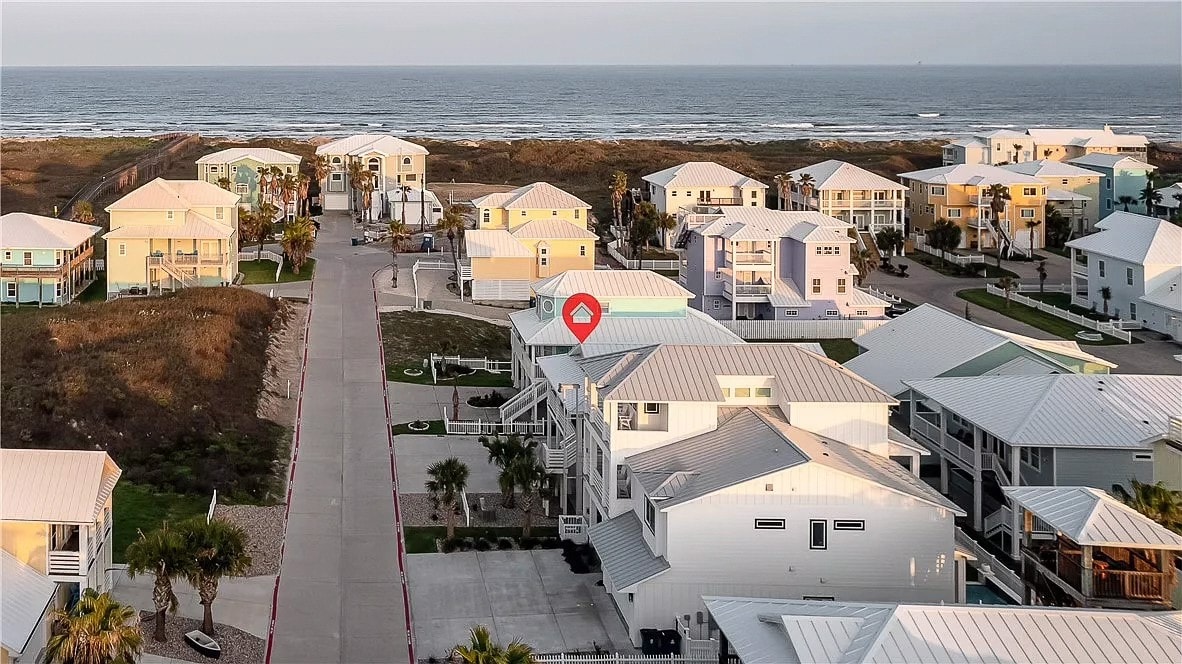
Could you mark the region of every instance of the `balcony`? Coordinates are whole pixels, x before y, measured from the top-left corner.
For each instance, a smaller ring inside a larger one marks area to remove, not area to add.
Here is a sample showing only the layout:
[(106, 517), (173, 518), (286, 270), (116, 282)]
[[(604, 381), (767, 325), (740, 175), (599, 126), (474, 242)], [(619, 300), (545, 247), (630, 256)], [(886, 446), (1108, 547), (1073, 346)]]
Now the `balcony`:
[(737, 300), (750, 301), (766, 301), (773, 290), (771, 284), (744, 283), (733, 283), (724, 279), (723, 286), (723, 291), (724, 295), (733, 301)]
[(771, 267), (773, 259), (771, 251), (765, 250), (759, 250), (755, 251), (728, 251), (725, 255), (725, 260), (727, 265), (738, 265)]
[(617, 425), (617, 431), (658, 431), (667, 432), (669, 428), (669, 403), (653, 403), (624, 402), (618, 404)]
[[(1095, 550), (1095, 559), (1091, 567), (1082, 566), (1081, 550), (1066, 548), (1035, 551), (1027, 549), (1023, 551), (1023, 579), (1034, 588), (1048, 603), (1091, 607), (1137, 609), (1166, 608), (1170, 606), (1175, 574), (1172, 570), (1164, 572), (1147, 568), (1148, 564), (1133, 554), (1132, 550), (1102, 547)], [(1060, 547), (1073, 545), (1070, 541), (1060, 538)], [(1122, 565), (1130, 569), (1119, 569)]]
[(83, 558), (81, 552), (77, 551), (52, 551), (47, 554), (47, 576), (78, 576), (83, 575), (87, 572), (83, 567)]
[(974, 453), (974, 448), (971, 442), (967, 443), (944, 431), (940, 425), (917, 413), (912, 422), (912, 432), (917, 433), (929, 443), (929, 447), (935, 451), (941, 449), (962, 462), (969, 468), (973, 468), (979, 465)]
[(744, 204), (743, 198), (715, 198), (711, 197), (709, 198), (699, 198), (696, 203), (696, 205), (703, 206), (740, 206)]

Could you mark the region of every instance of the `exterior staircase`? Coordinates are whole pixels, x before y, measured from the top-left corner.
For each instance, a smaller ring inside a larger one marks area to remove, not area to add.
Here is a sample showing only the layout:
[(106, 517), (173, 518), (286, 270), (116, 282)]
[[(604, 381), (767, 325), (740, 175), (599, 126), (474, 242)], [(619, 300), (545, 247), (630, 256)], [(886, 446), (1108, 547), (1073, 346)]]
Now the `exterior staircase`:
[(882, 258), (883, 254), (878, 247), (872, 233), (868, 230), (857, 230), (858, 250), (871, 249), (877, 255)]
[(535, 379), (532, 383), (499, 407), (499, 414), (502, 422), (508, 423), (515, 421), (527, 413), (531, 413), (544, 397), (546, 382), (541, 379)]
[(982, 528), (984, 537), (988, 539), (1000, 533), (1009, 531), (1011, 526), (1011, 519), (1013, 514), (1011, 508), (1007, 506), (1003, 506), (1002, 508), (986, 516), (983, 520), (983, 524)]
[[(162, 268), (168, 275), (180, 283), (183, 287), (188, 288), (199, 286), (199, 280), (196, 273), (196, 267), (191, 268), (181, 265), (174, 261), (172, 257), (166, 255), (162, 256), (148, 256), (148, 265)], [(192, 274), (188, 271), (192, 268)]]

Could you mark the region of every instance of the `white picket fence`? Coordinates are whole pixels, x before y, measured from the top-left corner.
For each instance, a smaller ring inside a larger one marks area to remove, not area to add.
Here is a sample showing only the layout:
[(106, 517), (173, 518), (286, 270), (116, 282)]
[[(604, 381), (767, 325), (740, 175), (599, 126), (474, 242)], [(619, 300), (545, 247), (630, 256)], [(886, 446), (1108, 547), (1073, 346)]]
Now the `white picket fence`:
[(841, 319), (839, 320), (752, 320), (718, 321), (725, 327), (745, 340), (765, 340), (774, 341), (800, 339), (853, 339), (890, 321), (886, 319)]
[(434, 382), (438, 382), (437, 369), (438, 363), (459, 365), (477, 370), (482, 370), (492, 373), (504, 373), (512, 370), (512, 361), (491, 360), (487, 357), (479, 358), (465, 358), (458, 356), (443, 356), (431, 354), (428, 361)]
[[(1014, 292), (1010, 292), (1009, 297), (1010, 301), (1042, 311), (1080, 326), (1089, 329), (1114, 337), (1128, 343), (1132, 343), (1132, 337), (1131, 333), (1122, 329), (1123, 323), (1119, 321), (1115, 322), (1101, 322)], [(1006, 297), (1004, 290), (992, 284), (987, 284), (986, 289), (988, 293), (1002, 298)]]
[(444, 420), (446, 434), (457, 435), (518, 434), (523, 435), (543, 435), (545, 431), (545, 422), (540, 421), (526, 422), (477, 421), (451, 420), (445, 413)]
[(936, 256), (963, 267), (972, 264), (980, 263), (981, 264), (985, 263), (986, 259), (984, 255), (978, 254), (963, 255), (936, 249), (927, 244), (923, 235), (914, 235), (914, 245), (917, 250)]
[(650, 270), (679, 270), (679, 260), (638, 260), (625, 258), (620, 252), (621, 241), (617, 239), (607, 244), (607, 251), (610, 256), (625, 266), (626, 269), (635, 270), (639, 269)]
[(858, 289), (868, 293), (885, 301), (895, 304), (900, 304), (902, 299), (887, 292), (875, 288), (871, 286), (857, 286)]
[(275, 277), (275, 282), (279, 281), (283, 266), (283, 255), (269, 250), (264, 250), (254, 249), (256, 250), (238, 251), (238, 261), (245, 261), (268, 260), (276, 263), (277, 267)]
[(679, 655), (648, 655), (628, 653), (612, 653), (594, 654), (542, 654), (534, 655), (533, 661), (539, 664), (718, 664), (718, 658), (694, 657), (686, 657)]
[(1071, 284), (1044, 284), (1040, 291), (1040, 286), (1036, 284), (1019, 284), (1017, 288), (1018, 292), (1041, 292), (1064, 293), (1072, 293)]

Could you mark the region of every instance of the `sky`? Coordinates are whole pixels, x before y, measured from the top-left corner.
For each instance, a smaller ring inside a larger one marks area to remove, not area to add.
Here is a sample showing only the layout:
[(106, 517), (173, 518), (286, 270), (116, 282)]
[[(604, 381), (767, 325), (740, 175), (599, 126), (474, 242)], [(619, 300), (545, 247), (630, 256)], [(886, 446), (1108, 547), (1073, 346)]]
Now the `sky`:
[(915, 2), (740, 3), (608, 2), (594, 3), (410, 2), (155, 2), (151, 3), (55, 2), (0, 2), (0, 60), (5, 66), (334, 65), (528, 65), (627, 64), (666, 65), (906, 64), (1035, 65), (1108, 64), (1179, 64), (1182, 59), (1182, 2)]

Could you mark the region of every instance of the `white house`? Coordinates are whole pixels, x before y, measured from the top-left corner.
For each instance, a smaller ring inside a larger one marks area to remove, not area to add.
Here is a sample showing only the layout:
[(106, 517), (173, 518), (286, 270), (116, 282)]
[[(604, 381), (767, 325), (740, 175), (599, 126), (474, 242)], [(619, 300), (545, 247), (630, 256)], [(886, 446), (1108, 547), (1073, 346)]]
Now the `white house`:
[(993, 131), (977, 134), (966, 138), (955, 140), (942, 147), (943, 165), (976, 164), (997, 165), (1030, 161), (1037, 158), (1033, 138), (1026, 133), (1007, 129), (998, 129)]
[(0, 560), (2, 564), (0, 620), (0, 663), (37, 661), (51, 633), (45, 618), (51, 610), (69, 605), (87, 587), (103, 592), (112, 587), (112, 491), (122, 472), (104, 451), (0, 449)]
[(1143, 664), (1171, 664), (1182, 660), (1182, 612), (1148, 612), (985, 605), (933, 605), (826, 602), (711, 596), (703, 598), (722, 653), (734, 653), (741, 664), (962, 664), (1043, 663), (1114, 664), (1132, 662)]
[(330, 170), (321, 189), (324, 210), (346, 210), (351, 208), (350, 196), (351, 190), (348, 173), (349, 162), (357, 162), (363, 168), (375, 174), (375, 200), (381, 200), (381, 193), (392, 192), (405, 187), (422, 190), (426, 188), (426, 158), (430, 152), (424, 147), (393, 136), (380, 134), (361, 134), (335, 140), (316, 147), (316, 156), (328, 158)]
[[(435, 193), (429, 190), (409, 188), (401, 191), (397, 190), (385, 192), (379, 204), (385, 203), (388, 218), (402, 221), (406, 224), (408, 229), (414, 229), (424, 224), (429, 228), (437, 226), (443, 215), (443, 206)], [(373, 215), (377, 218), (381, 215)]]
[(1124, 212), (1113, 212), (1096, 225), (1102, 232), (1069, 241), (1067, 245), (1072, 250), (1072, 304), (1102, 311), (1119, 318), (1140, 322), (1144, 327), (1182, 339), (1182, 290), (1178, 287), (1182, 274), (1182, 227), (1155, 218)]
[[(765, 207), (767, 185), (714, 162), (688, 162), (641, 177), (646, 184), (649, 201), (654, 204), (659, 212), (671, 214), (680, 214), (691, 211), (697, 206), (724, 206)], [(671, 238), (664, 235), (662, 241), (666, 246)]]
[[(873, 244), (873, 235), (885, 229), (894, 229), (904, 234), (907, 187), (852, 164), (836, 160), (829, 160), (788, 172), (792, 177), (786, 204), (782, 209), (801, 210), (814, 210), (848, 223), (860, 232), (870, 232), (869, 242)], [(801, 180), (805, 175), (812, 180), (807, 186), (801, 186)]]

